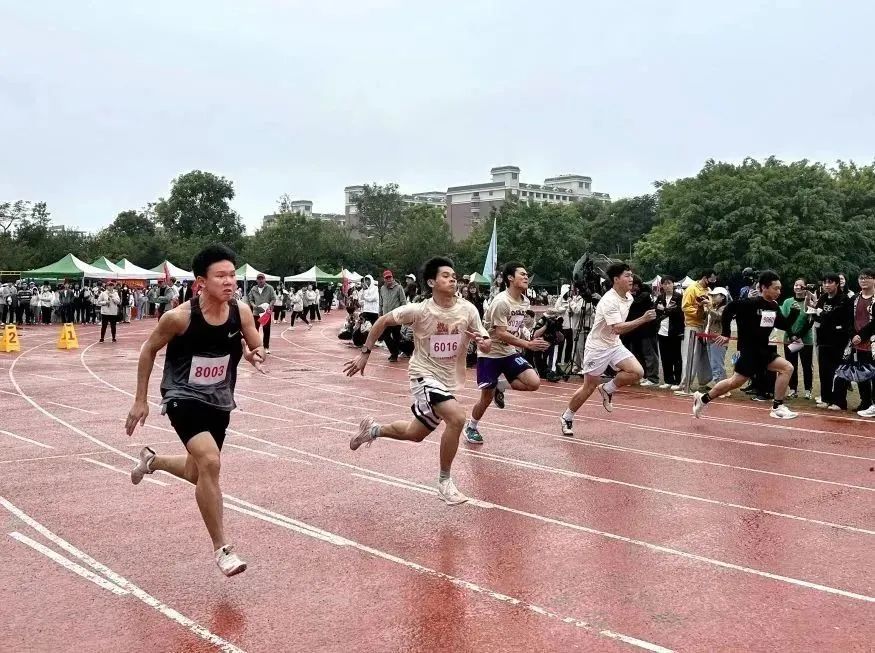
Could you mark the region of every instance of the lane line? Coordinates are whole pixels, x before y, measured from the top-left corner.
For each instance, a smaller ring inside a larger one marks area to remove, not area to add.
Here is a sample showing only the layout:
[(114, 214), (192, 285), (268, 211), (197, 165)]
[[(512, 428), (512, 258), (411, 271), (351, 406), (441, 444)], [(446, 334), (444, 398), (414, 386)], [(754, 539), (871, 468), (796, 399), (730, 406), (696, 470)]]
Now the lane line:
[(56, 563), (102, 588), (120, 596), (129, 594), (128, 591), (63, 556), (42, 544), (16, 531), (8, 534), (13, 538), (37, 551)]
[[(130, 472), (124, 470), (94, 459), (85, 456), (82, 460), (104, 468), (121, 474), (128, 477), (130, 476)], [(148, 477), (143, 477), (145, 481), (161, 486), (168, 487), (167, 483)]]
[(196, 622), (152, 596), (130, 581), (115, 572), (51, 531), (10, 502), (4, 497), (0, 495), (0, 504), (16, 517), (22, 521), (59, 547), (134, 596), (169, 619), (184, 627), (202, 639), (217, 647), (225, 653), (244, 653), (241, 649), (210, 631)]
[(19, 440), (47, 449), (53, 449), (54, 447), (50, 445), (39, 442), (26, 437), (15, 434), (5, 430), (0, 429), (0, 433)]
[(57, 406), (90, 414), (95, 415), (101, 414), (96, 411), (94, 411), (64, 404), (59, 403), (51, 401), (46, 401), (46, 403)]

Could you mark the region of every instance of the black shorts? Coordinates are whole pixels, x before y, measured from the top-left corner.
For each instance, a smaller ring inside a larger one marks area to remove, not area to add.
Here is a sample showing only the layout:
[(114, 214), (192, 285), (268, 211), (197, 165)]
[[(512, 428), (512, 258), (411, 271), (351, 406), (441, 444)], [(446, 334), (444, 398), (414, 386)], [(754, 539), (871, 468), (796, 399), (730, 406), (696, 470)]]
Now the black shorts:
[(175, 399), (171, 399), (163, 406), (172, 426), (186, 448), (188, 443), (197, 434), (207, 432), (211, 434), (219, 449), (221, 451), (230, 419), (230, 412), (209, 406), (199, 401)]
[(775, 347), (763, 350), (755, 350), (740, 353), (734, 365), (735, 372), (750, 379), (760, 373), (765, 372), (769, 364), (780, 357)]

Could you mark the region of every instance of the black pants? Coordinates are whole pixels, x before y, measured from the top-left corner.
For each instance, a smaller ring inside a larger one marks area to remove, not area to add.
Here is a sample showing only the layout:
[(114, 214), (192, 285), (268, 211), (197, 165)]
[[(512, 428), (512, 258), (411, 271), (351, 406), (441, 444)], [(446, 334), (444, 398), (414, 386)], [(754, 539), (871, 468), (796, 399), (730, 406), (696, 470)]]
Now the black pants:
[(101, 331), (100, 340), (104, 341), (107, 325), (111, 326), (110, 327), (112, 339), (114, 342), (116, 339), (116, 326), (118, 319), (118, 315), (101, 315)]
[[(271, 332), (271, 322), (269, 321), (263, 325), (264, 332), (263, 335), (263, 345), (265, 349), (269, 349)], [(256, 330), (260, 330), (262, 326), (260, 320), (257, 318), (255, 318), (255, 324)]]
[(285, 319), (285, 307), (273, 305), (273, 317), (274, 321), (278, 322)]
[(310, 320), (315, 320), (317, 319), (321, 321), (321, 314), (318, 303), (315, 303), (309, 306), (309, 316)]
[[(846, 392), (848, 387), (840, 380), (834, 381), (835, 371), (841, 362), (844, 348), (839, 346), (828, 346), (817, 345), (817, 357), (819, 369), (819, 377), (821, 388), (821, 398), (823, 403), (836, 405), (843, 409), (847, 408)], [(834, 392), (834, 382), (836, 391), (841, 388), (840, 392)]]
[(795, 352), (791, 351), (786, 344), (784, 347), (784, 356), (786, 360), (792, 364), (794, 369), (789, 386), (789, 391), (796, 391), (798, 387), (798, 367), (800, 360), (802, 366), (804, 389), (809, 392), (812, 388), (813, 372), (813, 345), (805, 345), (802, 350)]
[(309, 325), (310, 323), (307, 318), (306, 311), (292, 311), (291, 320), (291, 326), (294, 326), (297, 317), (300, 317), (303, 322)]
[(400, 349), (399, 345), (401, 340), (401, 327), (397, 326), (387, 327), (383, 334), (383, 339), (390, 353), (390, 358), (397, 358)]
[(7, 323), (7, 317), (11, 312), (11, 306), (4, 303), (0, 307), (0, 323)]
[(682, 359), (681, 350), (683, 339), (683, 334), (675, 336), (658, 336), (658, 347), (663, 369), (663, 378), (664, 382), (672, 385), (676, 385), (680, 384), (682, 372)]
[(41, 320), (43, 324), (50, 324), (51, 322), (52, 311), (52, 307), (41, 307)]
[(563, 343), (558, 356), (557, 361), (559, 363), (571, 363), (572, 353), (574, 345), (574, 334), (571, 328), (564, 329), (561, 331), (563, 335)]
[(361, 312), (361, 318), (370, 322), (373, 327), (379, 317), (377, 313), (365, 312)]
[[(832, 403), (833, 403), (843, 408), (847, 408), (847, 393), (850, 388), (850, 383), (843, 379), (835, 379), (833, 388)], [(873, 385), (871, 380), (863, 382), (857, 384), (860, 396), (860, 404), (858, 410), (864, 410), (872, 405), (872, 393)], [(872, 351), (856, 351), (856, 362), (872, 364), (873, 360)]]

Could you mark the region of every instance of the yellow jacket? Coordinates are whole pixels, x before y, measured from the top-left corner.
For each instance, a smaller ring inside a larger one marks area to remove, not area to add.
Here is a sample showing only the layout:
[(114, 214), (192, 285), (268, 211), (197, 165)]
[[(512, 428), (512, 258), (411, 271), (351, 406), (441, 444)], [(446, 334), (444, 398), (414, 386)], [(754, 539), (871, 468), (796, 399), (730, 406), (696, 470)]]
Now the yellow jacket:
[(696, 282), (684, 290), (681, 307), (684, 315), (685, 323), (685, 327), (704, 327), (706, 314), (705, 309), (697, 300), (698, 297), (707, 296), (709, 291)]

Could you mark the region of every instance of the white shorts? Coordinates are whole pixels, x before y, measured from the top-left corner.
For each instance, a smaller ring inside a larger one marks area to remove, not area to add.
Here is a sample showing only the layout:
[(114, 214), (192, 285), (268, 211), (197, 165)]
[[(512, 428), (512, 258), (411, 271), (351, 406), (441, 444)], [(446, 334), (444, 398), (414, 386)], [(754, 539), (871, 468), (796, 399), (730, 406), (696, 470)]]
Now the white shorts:
[(455, 398), (453, 394), (439, 381), (431, 377), (420, 377), (411, 379), (410, 386), (413, 403), (411, 407), (414, 417), (431, 431), (435, 430), (443, 420), (434, 412), (433, 407), (438, 404)]
[(582, 367), (582, 373), (586, 375), (599, 376), (603, 374), (608, 367), (612, 367), (616, 369), (618, 364), (624, 360), (635, 357), (632, 353), (622, 345), (617, 346), (606, 350), (592, 350), (585, 347), (584, 357)]

